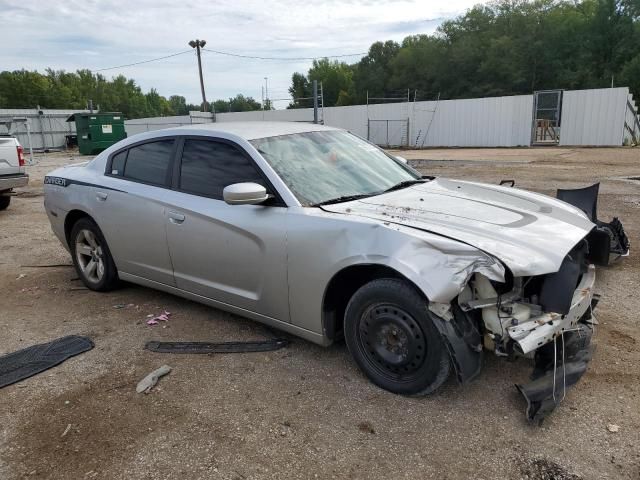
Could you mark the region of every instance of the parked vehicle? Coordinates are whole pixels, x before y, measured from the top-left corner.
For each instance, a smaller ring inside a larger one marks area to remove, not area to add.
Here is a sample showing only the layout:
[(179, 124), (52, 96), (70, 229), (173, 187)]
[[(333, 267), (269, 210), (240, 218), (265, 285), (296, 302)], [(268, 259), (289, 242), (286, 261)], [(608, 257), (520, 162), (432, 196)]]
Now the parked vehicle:
[[(119, 142), (89, 162), (55, 170), (45, 178), (45, 207), (54, 232), (71, 254), (79, 275), (89, 289), (106, 292), (123, 280), (169, 292), (263, 322), (324, 346), (343, 336), (356, 363), (375, 384), (392, 392), (414, 395), (435, 392), (453, 371), (460, 382), (467, 382), (479, 374), (484, 350), (503, 356), (518, 354), (536, 358), (536, 383), (519, 386), (529, 402), (529, 419), (538, 420), (552, 409), (566, 387), (582, 376), (588, 362), (595, 269), (590, 263), (589, 235), (595, 226), (582, 211), (560, 200), (513, 188), (440, 178), (425, 177), (379, 148), (341, 129), (298, 123), (252, 122), (196, 125), (144, 133)], [(563, 372), (558, 371), (556, 360), (562, 340)]]
[(25, 172), (25, 160), (23, 148), (15, 137), (8, 135), (0, 135), (0, 210), (5, 210), (10, 205), (11, 197), (14, 188), (25, 186), (28, 184), (29, 177)]

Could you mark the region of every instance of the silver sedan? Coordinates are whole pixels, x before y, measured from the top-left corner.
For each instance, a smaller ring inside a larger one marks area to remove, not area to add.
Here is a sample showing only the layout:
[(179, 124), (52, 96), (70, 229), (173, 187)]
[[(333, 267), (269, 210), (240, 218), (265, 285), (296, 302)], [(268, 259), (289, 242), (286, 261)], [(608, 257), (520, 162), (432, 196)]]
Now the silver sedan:
[(70, 252), (78, 273), (88, 288), (98, 291), (113, 289), (121, 280), (162, 290), (245, 316), (326, 346), (343, 337), (356, 362), (371, 380), (383, 388), (402, 394), (430, 393), (439, 387), (453, 370), (461, 383), (478, 375), (484, 350), (501, 355), (529, 355), (550, 347), (563, 332), (581, 330), (588, 322), (595, 276), (585, 239), (595, 226), (582, 211), (556, 199), (514, 188), (422, 176), (401, 160), (345, 131), (324, 126), (297, 123), (247, 122), (187, 126), (135, 135), (107, 149), (90, 162), (54, 170), (45, 178), (45, 207), (55, 234)]

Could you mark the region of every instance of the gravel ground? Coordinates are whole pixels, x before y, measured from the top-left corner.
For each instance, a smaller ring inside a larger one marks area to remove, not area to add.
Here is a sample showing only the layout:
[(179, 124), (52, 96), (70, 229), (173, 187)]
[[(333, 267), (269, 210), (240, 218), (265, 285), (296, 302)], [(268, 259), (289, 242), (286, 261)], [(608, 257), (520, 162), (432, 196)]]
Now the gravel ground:
[[(597, 479), (640, 478), (640, 335), (638, 327), (640, 263), (635, 253), (614, 266), (599, 270), (597, 287), (603, 297), (597, 313), (596, 353), (588, 371), (542, 428), (529, 426), (524, 419), (525, 403), (512, 385), (527, 378), (532, 364), (523, 359), (510, 362), (489, 355), (479, 380), (463, 388), (451, 380), (436, 394), (425, 398), (403, 398), (376, 388), (357, 371), (343, 343), (325, 349), (295, 338), (287, 349), (268, 353), (206, 356), (153, 354), (141, 348), (150, 339), (243, 340), (264, 338), (266, 331), (257, 323), (163, 293), (131, 285), (105, 295), (82, 289), (71, 267), (32, 268), (28, 265), (70, 265), (70, 258), (51, 233), (42, 203), (42, 179), (47, 170), (79, 159), (63, 153), (39, 156), (37, 166), (29, 168), (31, 183), (0, 216), (0, 288), (3, 293), (0, 311), (0, 355), (68, 334), (90, 335), (97, 347), (50, 370), (0, 391), (0, 478), (217, 479), (276, 478), (462, 478)], [(425, 173), (497, 183), (502, 179), (515, 179), (518, 186), (550, 194), (558, 187), (579, 187), (601, 180), (600, 218), (620, 216), (634, 245), (640, 231), (640, 183), (620, 178), (640, 175), (639, 149), (462, 149), (401, 151)], [(135, 384), (150, 371), (166, 363), (174, 368), (148, 396), (135, 394)], [(144, 317), (166, 310), (173, 314), (168, 323), (149, 328)], [(607, 429), (609, 423), (620, 426), (616, 434)]]

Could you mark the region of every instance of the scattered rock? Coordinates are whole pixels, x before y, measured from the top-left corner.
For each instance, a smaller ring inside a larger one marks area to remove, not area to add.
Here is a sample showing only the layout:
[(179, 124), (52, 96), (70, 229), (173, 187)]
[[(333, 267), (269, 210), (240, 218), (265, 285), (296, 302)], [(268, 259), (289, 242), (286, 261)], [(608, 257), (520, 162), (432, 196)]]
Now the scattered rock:
[(367, 421), (363, 421), (365, 422), (360, 422), (358, 425), (358, 429), (363, 432), (365, 433), (374, 434), (376, 433), (374, 428), (372, 424)]
[(565, 468), (551, 460), (543, 458), (525, 460), (521, 466), (521, 471), (524, 477), (531, 480), (582, 480), (582, 477), (571, 473)]
[(607, 430), (612, 433), (618, 433), (620, 429), (621, 428), (617, 425), (613, 424), (608, 424), (607, 426)]
[(136, 393), (143, 393), (147, 394), (158, 382), (159, 378), (167, 374), (171, 371), (171, 367), (167, 365), (164, 365), (149, 374), (139, 382), (136, 388)]

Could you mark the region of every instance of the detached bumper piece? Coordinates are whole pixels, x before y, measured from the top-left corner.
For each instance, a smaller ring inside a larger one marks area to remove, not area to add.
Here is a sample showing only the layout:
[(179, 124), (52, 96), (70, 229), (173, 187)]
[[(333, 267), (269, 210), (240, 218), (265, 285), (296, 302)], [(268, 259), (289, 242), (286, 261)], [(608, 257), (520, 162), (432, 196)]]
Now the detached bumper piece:
[(205, 342), (167, 342), (151, 341), (146, 343), (145, 348), (150, 351), (161, 353), (190, 354), (211, 354), (216, 353), (220, 354), (233, 353), (241, 353), (264, 352), (278, 350), (287, 346), (290, 341), (280, 338), (267, 340), (240, 342), (223, 342), (219, 343)]
[[(535, 367), (531, 376), (532, 382), (525, 384), (515, 384), (516, 388), (525, 398), (527, 402), (526, 416), (529, 422), (540, 426), (543, 421), (565, 397), (566, 390), (577, 382), (585, 372), (592, 355), (594, 348), (591, 344), (592, 329), (584, 323), (579, 323), (577, 327), (556, 337), (554, 341), (537, 350), (535, 357)], [(590, 311), (585, 316), (590, 316)]]
[(602, 266), (608, 265), (622, 256), (628, 256), (630, 244), (620, 220), (616, 217), (608, 223), (597, 220), (597, 203), (599, 188), (599, 182), (591, 186), (580, 189), (557, 190), (557, 198), (566, 202), (582, 210), (596, 226), (587, 237), (589, 245), (589, 258), (594, 264)]

